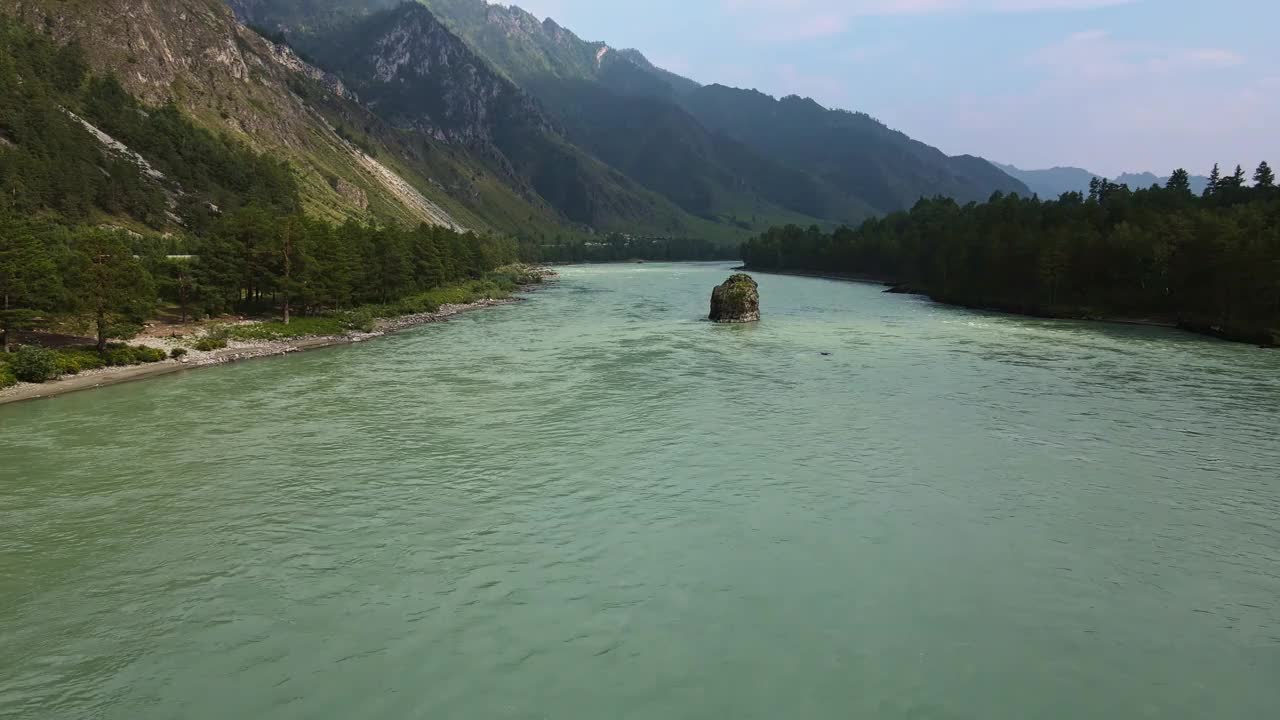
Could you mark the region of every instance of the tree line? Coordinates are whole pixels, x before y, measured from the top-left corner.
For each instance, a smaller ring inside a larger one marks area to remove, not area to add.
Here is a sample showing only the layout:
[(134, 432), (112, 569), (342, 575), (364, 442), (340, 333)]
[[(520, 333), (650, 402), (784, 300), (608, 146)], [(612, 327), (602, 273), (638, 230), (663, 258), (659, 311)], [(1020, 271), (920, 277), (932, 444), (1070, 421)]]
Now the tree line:
[(134, 335), (162, 301), (174, 305), (185, 318), (226, 313), (278, 313), (286, 324), (292, 315), (316, 315), (368, 305), (387, 305), (432, 289), (479, 278), (489, 271), (518, 260), (513, 240), (479, 236), (426, 225), (411, 229), (350, 222), (338, 226), (297, 214), (279, 215), (258, 206), (249, 206), (219, 217), (205, 237), (183, 241), (192, 254), (174, 255), (175, 241), (111, 228), (57, 225), (0, 211), (0, 332), (7, 352), (13, 332), (79, 323), (94, 333), (99, 350), (105, 350), (109, 339)]
[(1272, 169), (1263, 161), (1249, 183), (1242, 167), (1225, 176), (1216, 165), (1202, 196), (1191, 193), (1188, 171), (1176, 170), (1166, 185), (1136, 190), (1098, 178), (1091, 183), (1088, 194), (1069, 192), (1052, 201), (995, 193), (988, 202), (961, 205), (947, 198), (922, 199), (911, 209), (824, 234), (819, 228), (777, 227), (742, 245), (741, 253), (747, 267), (764, 270), (832, 272), (902, 284), (944, 302), (1037, 315), (1072, 317), (1157, 317), (1175, 320), (1187, 327), (1244, 340), (1275, 344), (1280, 330), (1280, 196)]
[(735, 258), (736, 247), (715, 243), (702, 238), (637, 236), (619, 233), (608, 233), (582, 240), (558, 238), (554, 243), (529, 239), (521, 243), (521, 256), (530, 261), (582, 263), (621, 262), (640, 260), (666, 262), (725, 260)]

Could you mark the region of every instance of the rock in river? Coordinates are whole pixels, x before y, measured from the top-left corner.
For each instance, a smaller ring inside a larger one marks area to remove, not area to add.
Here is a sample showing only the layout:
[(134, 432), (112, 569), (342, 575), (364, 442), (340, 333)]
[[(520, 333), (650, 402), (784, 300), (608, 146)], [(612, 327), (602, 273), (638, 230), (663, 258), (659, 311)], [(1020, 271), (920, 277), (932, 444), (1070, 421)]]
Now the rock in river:
[(714, 289), (711, 300), (710, 320), (720, 323), (743, 323), (759, 321), (760, 317), (758, 285), (751, 276), (740, 273), (732, 276), (724, 283)]

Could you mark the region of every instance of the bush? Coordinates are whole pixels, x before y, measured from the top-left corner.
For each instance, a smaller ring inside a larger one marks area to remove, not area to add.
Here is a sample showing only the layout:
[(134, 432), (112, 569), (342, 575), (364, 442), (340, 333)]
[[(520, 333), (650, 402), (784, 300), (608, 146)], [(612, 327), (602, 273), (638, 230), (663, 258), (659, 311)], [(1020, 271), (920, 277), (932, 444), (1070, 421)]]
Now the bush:
[(0, 363), (0, 389), (10, 387), (17, 383), (17, 379), (14, 375), (8, 364), (4, 363)]
[(88, 370), (100, 368), (105, 366), (104, 358), (94, 349), (90, 348), (69, 348), (56, 351), (57, 359), (62, 374), (75, 374)]
[(543, 273), (537, 268), (524, 265), (511, 265), (498, 268), (485, 274), (485, 279), (492, 280), (511, 290), (516, 290), (521, 286), (543, 284), (545, 280)]
[(20, 381), (35, 383), (42, 383), (59, 375), (60, 368), (56, 354), (48, 349), (34, 346), (23, 346), (13, 357), (10, 362), (12, 373), (15, 378)]
[(188, 354), (188, 350), (186, 348), (178, 347), (171, 350), (169, 357), (174, 360), (180, 360)]
[(134, 351), (135, 362), (139, 364), (151, 364), (164, 361), (169, 355), (162, 349), (145, 346), (139, 346), (133, 349)]
[(110, 348), (103, 353), (104, 361), (108, 367), (119, 367), (128, 366), (134, 364), (133, 359), (133, 354), (129, 348)]
[(103, 357), (106, 365), (112, 367), (119, 367), (143, 364), (148, 364), (163, 361), (167, 356), (163, 350), (144, 346), (131, 347), (124, 345), (114, 344), (109, 346)]
[(75, 355), (58, 353), (56, 359), (59, 375), (74, 375), (78, 373), (83, 369), (78, 359)]
[(381, 316), (378, 311), (374, 307), (370, 306), (356, 309), (346, 314), (344, 322), (345, 326), (349, 329), (367, 333), (373, 332), (376, 328), (376, 322)]
[(211, 337), (207, 337), (199, 340), (193, 346), (196, 351), (207, 352), (223, 349), (227, 347), (227, 341), (223, 339)]

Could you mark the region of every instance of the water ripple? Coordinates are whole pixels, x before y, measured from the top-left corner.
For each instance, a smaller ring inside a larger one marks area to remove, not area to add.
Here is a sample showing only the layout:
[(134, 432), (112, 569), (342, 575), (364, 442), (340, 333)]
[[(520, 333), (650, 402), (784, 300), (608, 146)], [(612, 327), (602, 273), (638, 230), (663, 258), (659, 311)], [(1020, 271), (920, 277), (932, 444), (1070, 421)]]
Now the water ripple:
[(526, 303), (358, 346), (194, 373), (0, 410), (0, 717), (63, 718), (707, 717), (1261, 718), (1280, 705), (1280, 444), (1280, 355), (1160, 329), (1034, 320), (954, 309), (852, 283), (761, 275), (766, 320), (753, 327), (703, 323), (709, 290), (729, 272), (726, 265), (566, 267), (562, 282)]

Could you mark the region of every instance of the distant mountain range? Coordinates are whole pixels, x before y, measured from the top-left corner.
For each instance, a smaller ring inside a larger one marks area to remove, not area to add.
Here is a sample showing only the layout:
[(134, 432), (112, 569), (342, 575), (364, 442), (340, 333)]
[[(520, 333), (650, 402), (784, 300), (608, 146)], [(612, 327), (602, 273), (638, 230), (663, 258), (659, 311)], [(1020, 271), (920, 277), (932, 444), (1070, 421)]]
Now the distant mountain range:
[[(284, 162), (298, 182), (301, 206), (311, 215), (338, 222), (349, 219), (415, 224), (419, 222), (499, 233), (537, 242), (560, 243), (608, 231), (736, 243), (780, 223), (832, 227), (909, 207), (922, 197), (945, 195), (963, 202), (986, 199), (995, 191), (1029, 193), (1028, 186), (979, 157), (946, 154), (860, 113), (832, 110), (801, 96), (775, 98), (756, 91), (698, 83), (657, 67), (640, 52), (583, 40), (551, 19), (541, 20), (518, 8), (471, 0), (171, 0), (164, 2), (27, 0), (0, 4), (0, 13), (61, 43), (96, 76), (114, 75), (143, 112), (164, 107), (211, 135)], [(58, 156), (55, 140), (0, 129), (0, 152), (41, 158)], [(83, 211), (123, 221), (110, 201)], [(184, 230), (153, 211), (151, 225), (157, 230)]]
[(322, 68), (339, 76), (375, 114), (393, 126), (436, 134), (452, 142), (486, 143), (514, 177), (572, 222), (593, 227), (741, 237), (779, 223), (834, 225), (908, 207), (921, 197), (944, 194), (962, 201), (986, 199), (994, 190), (1027, 192), (1024, 185), (978, 157), (950, 157), (864, 115), (828, 109), (796, 96), (778, 100), (754, 91), (701, 84), (654, 66), (641, 52), (583, 40), (551, 19), (541, 21), (521, 9), (472, 0), (229, 0), (242, 20), (283, 37)]
[[(1102, 178), (1106, 176), (1076, 167), (1059, 167), (1037, 170), (1024, 170), (1011, 165), (994, 164), (1004, 172), (1026, 184), (1030, 190), (1043, 199), (1055, 199), (1067, 192), (1079, 192), (1087, 195), (1090, 182), (1095, 178)], [(1169, 176), (1161, 177), (1149, 172), (1126, 173), (1114, 178), (1106, 178), (1115, 183), (1127, 185), (1132, 189), (1147, 188), (1154, 184), (1163, 185), (1168, 182)], [(1192, 175), (1190, 179), (1190, 187), (1195, 194), (1202, 194), (1208, 184), (1208, 177)]]
[(778, 100), (758, 92), (717, 85), (704, 86), (654, 66), (637, 49), (617, 50), (602, 42), (585, 42), (550, 19), (541, 22), (520, 8), (488, 4), (482, 0), (420, 0), (499, 69), (539, 99), (566, 126), (572, 139), (698, 216), (721, 216), (751, 207), (776, 208), (829, 221), (855, 221), (869, 215), (908, 207), (922, 196), (947, 195), (962, 201), (986, 199), (993, 190), (1017, 191), (1019, 184), (985, 161), (968, 155), (954, 158), (888, 128), (866, 115), (827, 109), (812, 100), (793, 96)]

